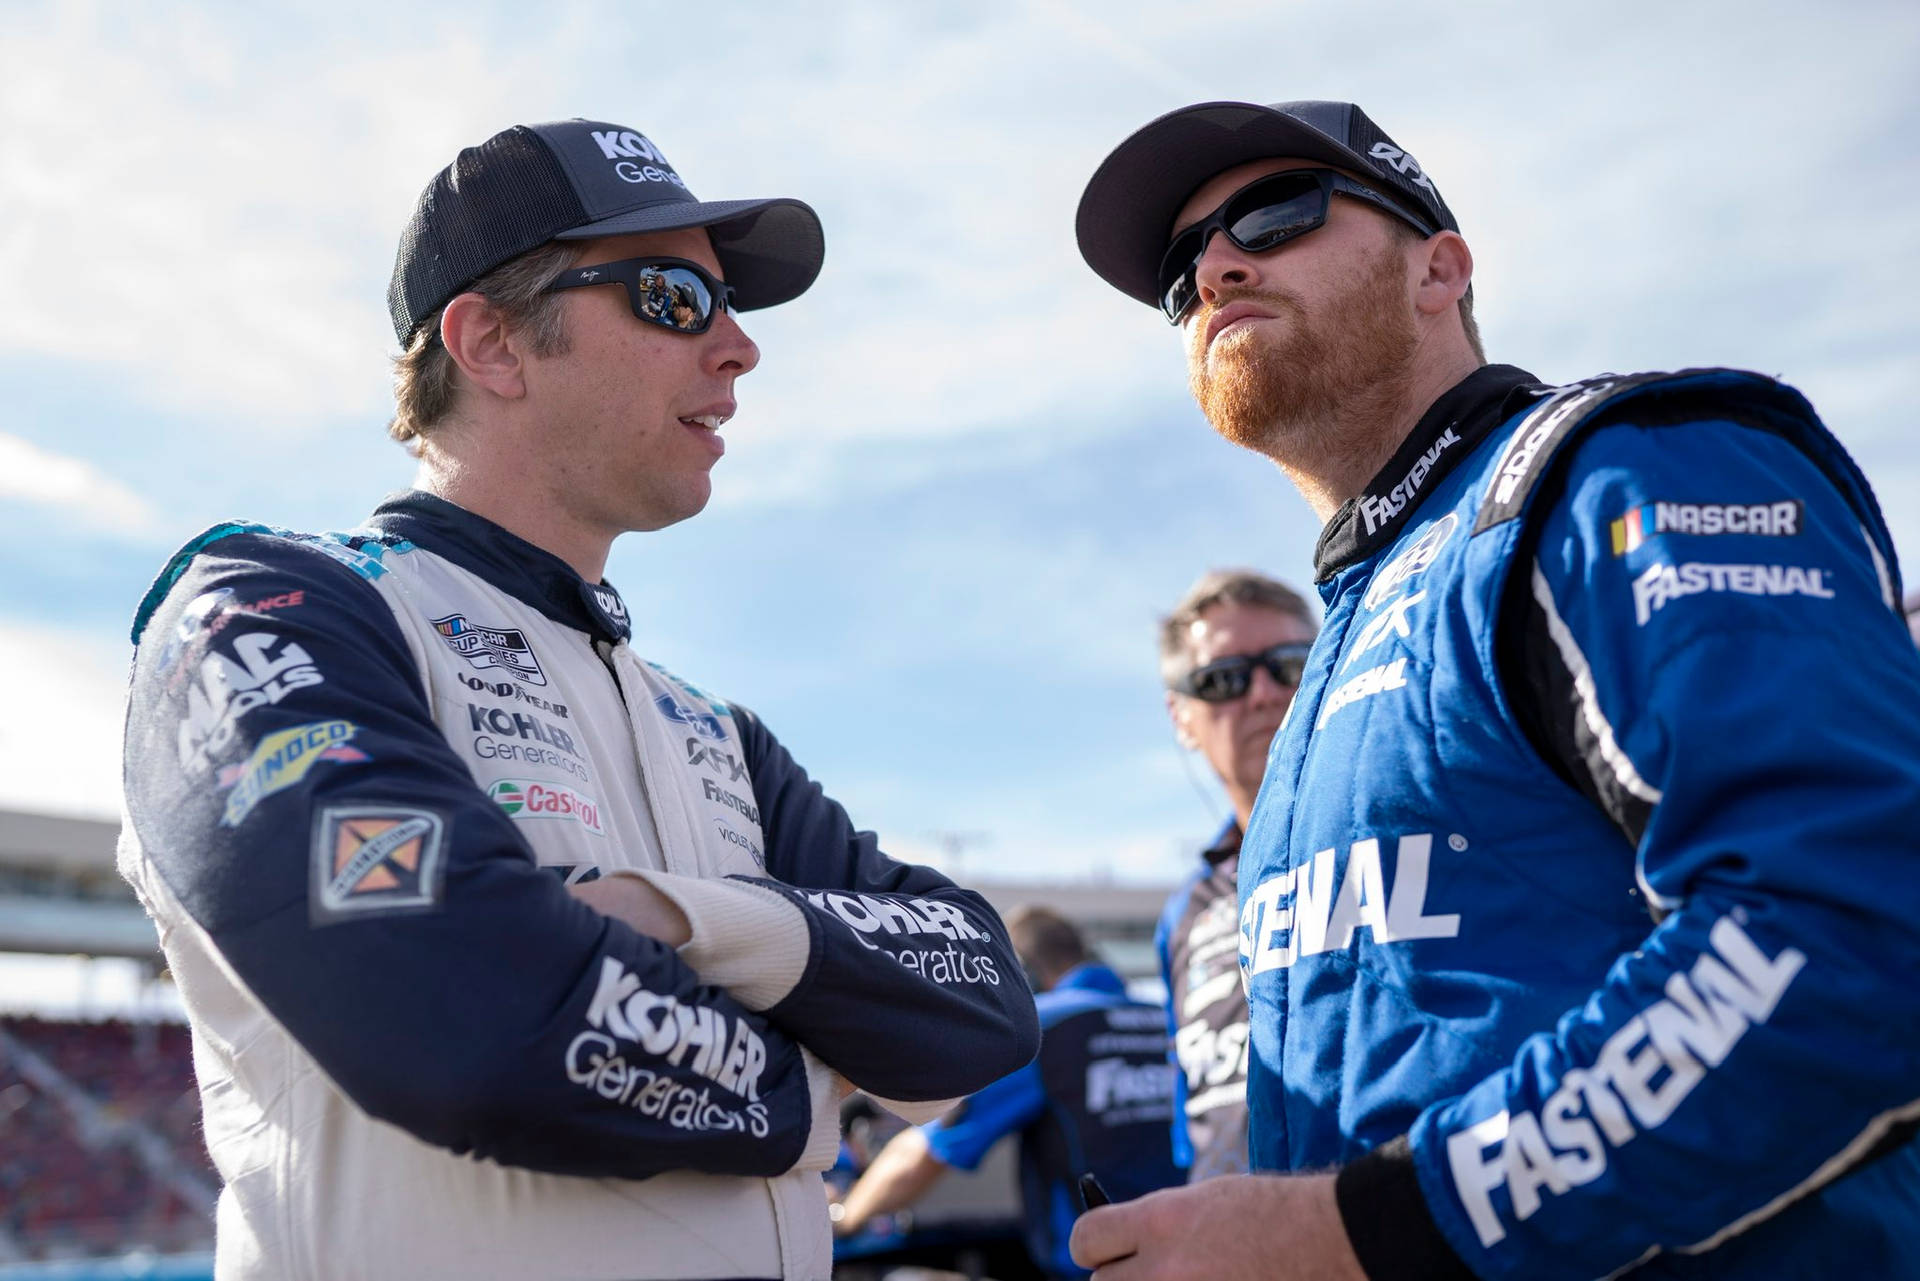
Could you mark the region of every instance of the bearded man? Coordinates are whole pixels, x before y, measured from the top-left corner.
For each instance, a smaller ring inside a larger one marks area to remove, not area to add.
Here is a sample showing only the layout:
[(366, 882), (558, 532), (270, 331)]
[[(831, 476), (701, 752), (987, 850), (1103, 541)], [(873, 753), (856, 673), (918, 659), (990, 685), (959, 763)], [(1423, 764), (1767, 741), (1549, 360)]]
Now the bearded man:
[(1471, 314), (1472, 254), (1430, 176), (1354, 104), (1212, 102), (1172, 112), (1131, 136), (1096, 171), (1079, 206), (1079, 246), (1093, 270), (1182, 329), (1194, 393), (1219, 433), (1274, 460), (1326, 524), (1315, 559), (1326, 616), (1271, 754), (1240, 853), (1240, 966), (1250, 997), (1250, 1175), (1225, 1177), (1089, 1212), (1075, 1229), (1074, 1255), (1100, 1278), (1487, 1278), (1920, 1276), (1920, 1156), (1911, 1140), (1920, 1110), (1920, 877), (1920, 662), (1901, 622), (1895, 552), (1869, 485), (1802, 396), (1772, 379), (1727, 369), (1600, 377), (1557, 387), (1485, 359)]

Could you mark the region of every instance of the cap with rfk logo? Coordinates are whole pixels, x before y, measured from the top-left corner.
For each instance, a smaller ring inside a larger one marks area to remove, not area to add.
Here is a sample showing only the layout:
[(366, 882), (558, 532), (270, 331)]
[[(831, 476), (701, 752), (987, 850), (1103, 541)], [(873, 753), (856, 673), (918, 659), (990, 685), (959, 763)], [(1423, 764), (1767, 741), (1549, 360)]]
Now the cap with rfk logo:
[(1346, 170), (1437, 227), (1457, 232), (1459, 224), (1420, 165), (1353, 103), (1305, 100), (1264, 105), (1230, 101), (1207, 102), (1177, 110), (1150, 122), (1120, 144), (1099, 167), (1085, 189), (1077, 212), (1076, 231), (1081, 254), (1097, 274), (1122, 292), (1151, 306), (1159, 306), (1158, 267), (1171, 239), (1173, 221), (1187, 200), (1211, 177), (1249, 161), (1284, 158), (1312, 160)]
[(389, 309), (400, 345), (407, 347), (418, 327), (477, 278), (546, 242), (698, 227), (708, 228), (724, 276), (741, 311), (772, 306), (800, 296), (816, 278), (824, 256), (824, 237), (818, 217), (808, 205), (790, 197), (700, 202), (648, 137), (618, 124), (575, 119), (512, 127), (461, 153), (427, 185), (402, 236), (388, 293)]

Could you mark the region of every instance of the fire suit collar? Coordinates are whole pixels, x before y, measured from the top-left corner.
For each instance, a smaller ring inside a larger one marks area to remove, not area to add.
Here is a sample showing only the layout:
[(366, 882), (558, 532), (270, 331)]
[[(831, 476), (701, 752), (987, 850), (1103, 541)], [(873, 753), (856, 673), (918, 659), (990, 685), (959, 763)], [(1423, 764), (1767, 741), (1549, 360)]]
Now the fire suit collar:
[(1242, 845), (1243, 833), (1237, 818), (1230, 817), (1225, 823), (1208, 847), (1202, 851), (1203, 857), (1211, 864), (1216, 866), (1239, 853)]
[(589, 584), (558, 557), (482, 517), (435, 495), (412, 489), (389, 496), (376, 508), (367, 525), (384, 536), (404, 539), (467, 570), (561, 624), (611, 642), (625, 641), (630, 635), (629, 612), (618, 592), (608, 583)]
[(1469, 454), (1482, 437), (1545, 389), (1530, 373), (1510, 365), (1484, 365), (1443, 393), (1429, 408), (1390, 459), (1357, 498), (1345, 502), (1324, 529), (1315, 548), (1316, 583), (1325, 583), (1340, 569), (1366, 559), (1390, 544), (1418, 508), (1420, 499)]

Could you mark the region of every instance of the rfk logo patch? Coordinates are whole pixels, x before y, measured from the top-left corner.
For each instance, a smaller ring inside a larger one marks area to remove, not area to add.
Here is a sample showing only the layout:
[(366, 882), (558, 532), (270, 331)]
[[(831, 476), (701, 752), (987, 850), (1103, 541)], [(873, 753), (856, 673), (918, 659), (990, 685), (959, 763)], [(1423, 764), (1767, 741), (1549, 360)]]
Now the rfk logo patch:
[(443, 834), (445, 825), (440, 815), (429, 810), (398, 806), (339, 806), (324, 808), (316, 818), (311, 854), (310, 919), (315, 926), (331, 924), (374, 913), (415, 913), (438, 909), (444, 882)]

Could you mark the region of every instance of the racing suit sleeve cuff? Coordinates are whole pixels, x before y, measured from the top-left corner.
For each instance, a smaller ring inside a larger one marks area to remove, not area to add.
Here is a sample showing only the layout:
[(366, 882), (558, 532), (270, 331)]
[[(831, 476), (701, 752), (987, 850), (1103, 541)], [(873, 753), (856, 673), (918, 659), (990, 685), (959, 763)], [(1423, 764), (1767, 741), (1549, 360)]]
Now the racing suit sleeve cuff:
[(802, 1045), (801, 1052), (807, 1075), (812, 1113), (812, 1125), (807, 1142), (794, 1168), (798, 1171), (826, 1171), (839, 1159), (840, 1134), (839, 1103), (849, 1089), (847, 1081)]
[(961, 1100), (951, 1099), (917, 1102), (900, 1101), (883, 1098), (869, 1094), (873, 1101), (895, 1116), (914, 1125), (923, 1125), (946, 1114)]
[(1403, 1134), (1340, 1168), (1335, 1180), (1335, 1195), (1342, 1222), (1356, 1256), (1369, 1281), (1474, 1281), (1474, 1276), (1438, 1231), (1418, 1182), (1408, 1138)]
[(648, 870), (624, 873), (638, 876), (675, 903), (687, 919), (692, 937), (677, 949), (678, 955), (708, 983), (724, 988), (745, 1007), (759, 1013), (785, 998), (800, 981), (811, 955), (811, 933), (803, 910), (791, 900), (766, 887), (729, 879), (709, 879)]

